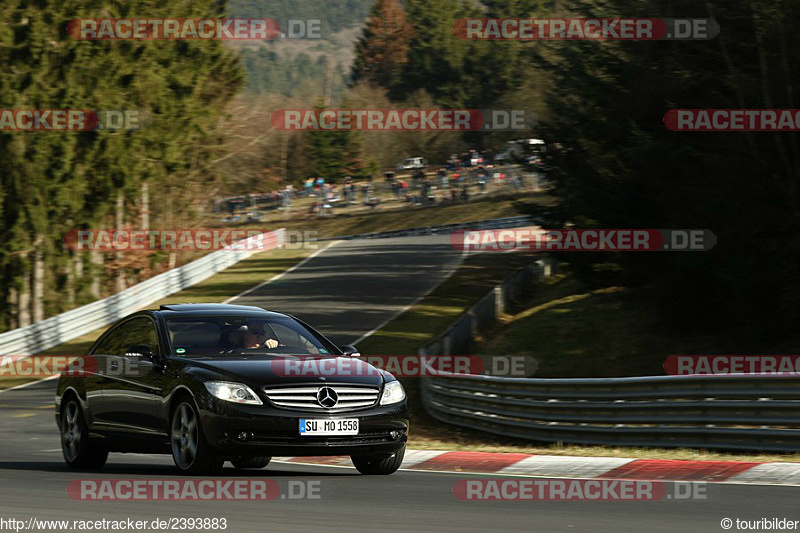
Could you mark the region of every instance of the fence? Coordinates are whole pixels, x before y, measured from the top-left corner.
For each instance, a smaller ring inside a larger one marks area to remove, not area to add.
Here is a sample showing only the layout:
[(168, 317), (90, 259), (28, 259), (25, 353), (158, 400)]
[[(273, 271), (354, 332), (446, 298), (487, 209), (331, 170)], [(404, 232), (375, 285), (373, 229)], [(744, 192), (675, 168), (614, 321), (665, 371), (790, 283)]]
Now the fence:
[[(284, 246), (285, 232), (283, 228), (267, 234), (265, 238), (253, 237), (238, 242), (229, 248), (216, 251), (183, 266), (168, 271), (111, 296), (44, 320), (35, 324), (0, 334), (0, 355), (28, 355), (37, 353), (108, 325), (133, 312), (174, 293), (198, 283), (223, 270), (265, 249), (277, 248)], [(251, 244), (259, 242), (264, 244), (260, 248)]]

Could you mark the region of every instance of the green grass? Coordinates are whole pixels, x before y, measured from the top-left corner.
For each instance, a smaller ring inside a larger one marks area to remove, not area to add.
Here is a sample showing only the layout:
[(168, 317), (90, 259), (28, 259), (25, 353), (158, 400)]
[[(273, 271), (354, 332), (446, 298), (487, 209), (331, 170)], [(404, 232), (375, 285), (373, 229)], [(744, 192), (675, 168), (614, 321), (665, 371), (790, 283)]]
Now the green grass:
[(664, 375), (663, 363), (669, 355), (713, 353), (720, 348), (717, 337), (698, 335), (672, 329), (666, 326), (645, 292), (616, 287), (592, 291), (569, 276), (559, 276), (540, 290), (524, 304), (522, 309), (487, 341), (476, 346), (477, 354), (526, 354), (535, 357), (540, 362), (536, 377), (616, 377), (646, 375)]
[(417, 353), (418, 348), (441, 333), (465, 312), (487, 294), (490, 290), (519, 269), (531, 264), (535, 259), (534, 253), (487, 254), (468, 255), (458, 270), (447, 280), (426, 297), (359, 344), (359, 349), (366, 354), (389, 355), (408, 355)]

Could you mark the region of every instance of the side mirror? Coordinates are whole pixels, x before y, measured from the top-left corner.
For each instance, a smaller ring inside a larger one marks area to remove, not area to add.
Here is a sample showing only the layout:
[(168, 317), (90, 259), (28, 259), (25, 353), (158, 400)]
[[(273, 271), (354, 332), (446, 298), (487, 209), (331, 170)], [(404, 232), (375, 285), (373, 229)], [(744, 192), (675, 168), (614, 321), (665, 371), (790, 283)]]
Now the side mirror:
[(343, 351), (344, 356), (356, 357), (360, 357), (362, 355), (361, 354), (358, 350), (358, 349), (351, 345), (346, 345), (341, 347), (342, 352)]
[(137, 357), (146, 359), (151, 360), (153, 355), (151, 347), (145, 344), (140, 344), (131, 346), (126, 350), (125, 357)]

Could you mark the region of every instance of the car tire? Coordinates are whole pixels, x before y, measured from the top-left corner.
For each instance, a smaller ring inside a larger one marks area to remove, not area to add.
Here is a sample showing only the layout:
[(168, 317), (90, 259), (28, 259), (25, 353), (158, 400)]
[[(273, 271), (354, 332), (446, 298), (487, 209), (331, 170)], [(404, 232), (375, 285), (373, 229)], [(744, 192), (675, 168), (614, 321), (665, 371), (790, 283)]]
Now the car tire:
[(240, 456), (230, 461), (235, 468), (240, 469), (260, 469), (266, 467), (271, 461), (271, 456)]
[(184, 474), (194, 475), (220, 472), (224, 459), (215, 454), (211, 446), (207, 443), (198, 414), (191, 400), (182, 400), (173, 411), (170, 421), (170, 445), (174, 462), (177, 468)]
[(386, 475), (394, 473), (400, 467), (404, 457), (405, 449), (405, 444), (392, 455), (388, 457), (384, 455), (378, 456), (351, 456), (351, 460), (356, 468), (361, 474), (370, 475)]
[(68, 467), (76, 469), (98, 469), (103, 467), (108, 457), (108, 451), (94, 441), (90, 436), (80, 403), (77, 398), (71, 397), (64, 402), (61, 411), (61, 433), (62, 453)]

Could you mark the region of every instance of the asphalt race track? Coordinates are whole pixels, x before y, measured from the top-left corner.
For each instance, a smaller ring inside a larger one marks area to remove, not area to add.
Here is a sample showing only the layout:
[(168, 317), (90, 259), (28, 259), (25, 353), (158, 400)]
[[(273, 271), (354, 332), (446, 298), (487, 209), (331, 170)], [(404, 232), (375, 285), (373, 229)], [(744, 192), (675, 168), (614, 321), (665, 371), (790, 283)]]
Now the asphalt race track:
[[(272, 463), (266, 470), (242, 472), (226, 467), (223, 478), (251, 478), (276, 480), (286, 495), (289, 483), (308, 481), (319, 484), (320, 499), (276, 499), (272, 501), (74, 501), (66, 493), (69, 482), (78, 479), (177, 479), (170, 457), (113, 454), (102, 471), (80, 473), (67, 469), (62, 460), (52, 406), (54, 380), (0, 394), (0, 519), (87, 520), (150, 520), (178, 517), (225, 518), (231, 532), (302, 531), (522, 531), (620, 532), (659, 531), (670, 532), (719, 531), (722, 518), (740, 519), (781, 518), (800, 520), (800, 489), (791, 487), (757, 486), (720, 484), (710, 487), (708, 500), (641, 502), (463, 502), (454, 497), (453, 486), (458, 479), (481, 477), (477, 475), (403, 471), (384, 477), (359, 476), (356, 469)], [(374, 329), (442, 281), (459, 261), (459, 254), (448, 245), (446, 236), (338, 243), (274, 283), (268, 284), (236, 301), (293, 313), (312, 323), (339, 343), (351, 342)]]
[(245, 305), (258, 305), (271, 310), (290, 313), (307, 322), (339, 344), (351, 343), (382, 325), (437, 286), (456, 269), (461, 259), (461, 252), (450, 246), (449, 235), (367, 240), (341, 241), (334, 243), (296, 270), (271, 283), (246, 294), (230, 302)]

